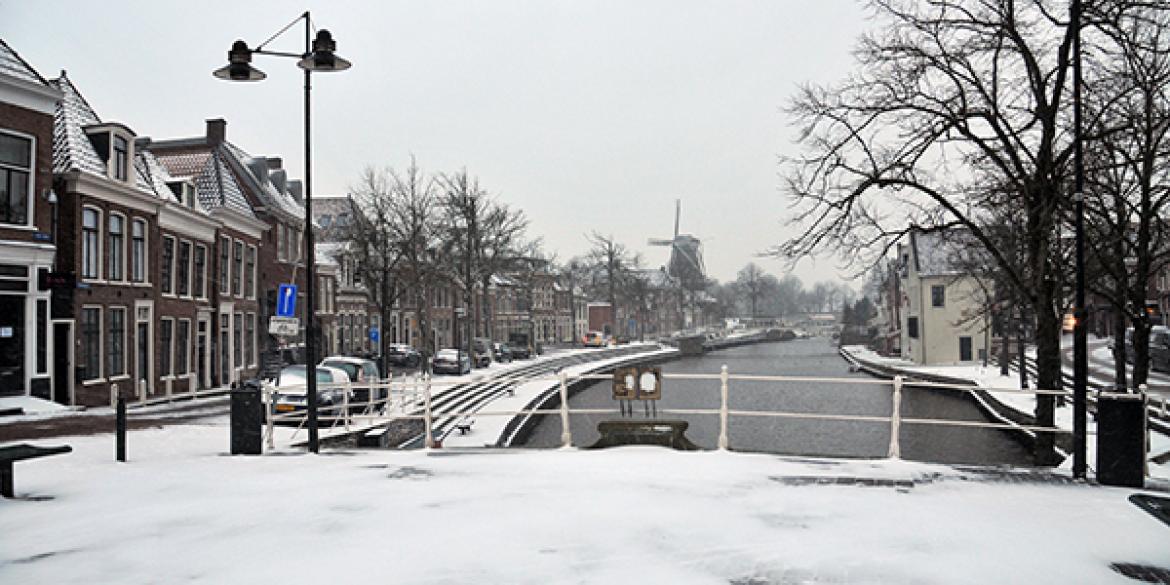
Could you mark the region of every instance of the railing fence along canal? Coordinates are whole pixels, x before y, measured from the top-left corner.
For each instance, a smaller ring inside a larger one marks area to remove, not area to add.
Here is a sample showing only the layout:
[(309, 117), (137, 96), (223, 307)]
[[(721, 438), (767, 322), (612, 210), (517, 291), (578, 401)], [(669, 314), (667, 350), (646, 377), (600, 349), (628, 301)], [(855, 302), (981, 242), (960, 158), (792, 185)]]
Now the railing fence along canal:
[[(902, 429), (907, 425), (930, 425), (990, 429), (1030, 433), (1058, 433), (1067, 431), (1058, 427), (1019, 423), (1004, 419), (1000, 422), (911, 417), (901, 414), (907, 388), (964, 393), (983, 392), (1071, 397), (1070, 391), (979, 387), (934, 382), (910, 381), (901, 376), (888, 380), (865, 378), (844, 378), (735, 374), (724, 365), (719, 373), (662, 373), (663, 387), (671, 380), (709, 380), (720, 397), (718, 408), (659, 408), (658, 413), (664, 415), (710, 415), (719, 417), (718, 448), (732, 449), (727, 432), (736, 417), (802, 419), (858, 422), (888, 425), (890, 433), (887, 455), (893, 458), (900, 458)], [(343, 384), (319, 384), (319, 392), (334, 388), (343, 390), (341, 403), (319, 408), (324, 427), (349, 432), (359, 425), (375, 426), (393, 420), (422, 420), (423, 445), (433, 447), (462, 420), (472, 417), (529, 417), (543, 415), (558, 415), (562, 429), (561, 443), (565, 448), (573, 445), (570, 417), (579, 415), (620, 416), (623, 412), (617, 408), (571, 408), (568, 399), (568, 388), (577, 382), (613, 380), (611, 374), (571, 374), (562, 369), (552, 374), (502, 376), (488, 381), (474, 382), (417, 375), (390, 379), (379, 383)], [(731, 408), (732, 392), (765, 391), (784, 392), (783, 383), (855, 385), (859, 390), (891, 389), (892, 402), (889, 416), (875, 415)], [(545, 381), (548, 385), (542, 395), (559, 394), (559, 407), (492, 410), (486, 403), (483, 408), (467, 408), (468, 402), (458, 402), (460, 386), (494, 384), (511, 392), (517, 385)], [(263, 389), (267, 415), (266, 443), (269, 449), (274, 448), (275, 423), (296, 423), (291, 442), (305, 425), (304, 411), (277, 412), (272, 408), (274, 388), (268, 384)], [(368, 401), (354, 402), (349, 398), (354, 388), (370, 388)]]

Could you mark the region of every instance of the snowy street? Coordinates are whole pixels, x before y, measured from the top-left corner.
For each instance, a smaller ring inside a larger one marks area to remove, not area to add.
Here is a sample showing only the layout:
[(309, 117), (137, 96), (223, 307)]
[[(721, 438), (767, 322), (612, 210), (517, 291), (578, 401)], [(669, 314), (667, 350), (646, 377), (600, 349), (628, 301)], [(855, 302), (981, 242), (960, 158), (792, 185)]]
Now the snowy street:
[(988, 472), (891, 460), (802, 459), (720, 452), (682, 453), (644, 446), (598, 451), (328, 451), (317, 457), (292, 450), (259, 457), (227, 457), (228, 430), (221, 419), (130, 433), (130, 463), (114, 463), (110, 435), (67, 438), (75, 453), (17, 465), (17, 500), (0, 500), (0, 583), (276, 583), (347, 580), (393, 583), (800, 583), (823, 582), (908, 583), (1133, 583), (1109, 568), (1113, 562), (1170, 567), (1170, 529), (1126, 500), (1133, 490), (1074, 485), (1054, 476)]

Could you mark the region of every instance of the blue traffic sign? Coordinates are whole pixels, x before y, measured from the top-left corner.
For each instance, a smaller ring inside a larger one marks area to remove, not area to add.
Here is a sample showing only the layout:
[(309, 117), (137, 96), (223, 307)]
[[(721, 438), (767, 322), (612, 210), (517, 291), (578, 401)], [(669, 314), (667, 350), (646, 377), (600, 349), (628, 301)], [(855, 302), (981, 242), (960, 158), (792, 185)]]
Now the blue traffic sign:
[(293, 317), (295, 313), (297, 294), (297, 286), (294, 284), (280, 284), (278, 290), (277, 298), (276, 315), (282, 317)]
[(375, 343), (379, 341), (379, 331), (377, 326), (371, 326), (369, 329), (369, 337), (370, 341)]

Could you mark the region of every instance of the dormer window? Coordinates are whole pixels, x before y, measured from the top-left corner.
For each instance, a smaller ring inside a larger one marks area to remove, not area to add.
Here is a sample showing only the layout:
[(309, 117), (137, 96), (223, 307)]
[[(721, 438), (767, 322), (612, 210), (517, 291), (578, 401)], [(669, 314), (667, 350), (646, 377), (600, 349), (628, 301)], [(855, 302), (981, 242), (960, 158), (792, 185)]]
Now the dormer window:
[(103, 123), (85, 127), (85, 131), (97, 155), (106, 165), (106, 174), (113, 179), (128, 183), (131, 179), (130, 167), (133, 156), (133, 140), (135, 135), (129, 128), (117, 123)]
[(196, 193), (194, 185), (187, 181), (173, 181), (168, 183), (168, 186), (180, 204), (189, 208), (195, 208)]
[(124, 136), (116, 135), (114, 138), (114, 175), (115, 179), (124, 181), (127, 180), (128, 154), (129, 156), (128, 142)]

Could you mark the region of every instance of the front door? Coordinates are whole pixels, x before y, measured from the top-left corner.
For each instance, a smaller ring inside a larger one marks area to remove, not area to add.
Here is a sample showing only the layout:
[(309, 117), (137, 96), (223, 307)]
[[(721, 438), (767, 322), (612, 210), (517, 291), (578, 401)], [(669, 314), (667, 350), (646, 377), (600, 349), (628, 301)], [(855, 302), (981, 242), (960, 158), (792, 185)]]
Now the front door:
[(58, 403), (66, 405), (72, 405), (72, 388), (74, 377), (72, 349), (73, 345), (72, 322), (54, 322), (53, 351), (54, 360), (53, 369), (53, 383), (54, 391), (53, 400)]
[(153, 355), (152, 350), (153, 346), (151, 334), (152, 330), (152, 307), (148, 304), (140, 303), (135, 306), (135, 334), (134, 345), (136, 358), (134, 371), (135, 375), (135, 381), (143, 396), (151, 394), (155, 385), (152, 377), (153, 365)]
[(196, 382), (199, 389), (208, 389), (211, 385), (209, 362), (209, 320), (204, 316), (200, 316), (198, 320), (196, 340), (195, 370)]
[(960, 349), (960, 361), (972, 361), (972, 337), (959, 337)]
[(26, 296), (0, 294), (0, 395), (22, 395), (26, 393), (25, 347), (26, 335), (25, 310)]

